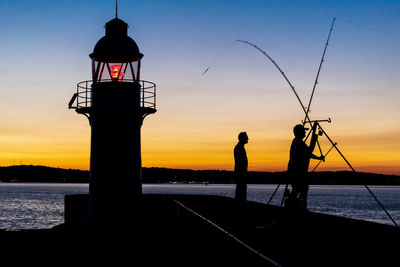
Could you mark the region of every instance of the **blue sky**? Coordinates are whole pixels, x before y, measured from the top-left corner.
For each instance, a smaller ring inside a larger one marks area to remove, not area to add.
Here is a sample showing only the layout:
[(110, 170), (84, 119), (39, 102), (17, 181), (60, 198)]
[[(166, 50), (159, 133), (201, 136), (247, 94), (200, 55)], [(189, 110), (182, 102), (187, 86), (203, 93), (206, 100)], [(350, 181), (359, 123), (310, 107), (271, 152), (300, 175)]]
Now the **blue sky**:
[[(373, 166), (380, 170), (390, 167), (393, 173), (400, 162), (399, 72), (400, 66), (400, 1), (394, 1), (138, 1), (119, 0), (118, 16), (129, 24), (129, 34), (137, 42), (144, 57), (142, 63), (142, 79), (157, 82), (158, 114), (147, 117), (143, 129), (143, 165), (200, 168), (231, 168), (231, 147), (235, 142), (237, 131), (246, 130), (250, 135), (249, 153), (254, 159), (250, 166), (255, 170), (283, 170), (286, 164), (287, 144), (291, 139), (291, 128), (303, 118), (300, 106), (281, 75), (263, 55), (251, 47), (235, 42), (238, 38), (255, 43), (271, 55), (286, 73), (304, 102), (308, 100), (332, 19), (337, 17), (312, 108), (312, 117), (322, 119), (330, 116), (334, 122), (328, 126), (329, 133), (341, 141), (344, 152), (362, 168)], [(88, 168), (90, 128), (85, 118), (67, 110), (67, 104), (78, 82), (90, 79), (90, 54), (95, 44), (104, 34), (104, 24), (115, 16), (115, 1), (20, 1), (0, 1), (0, 31), (2, 35), (0, 54), (0, 74), (2, 98), (0, 108), (0, 165), (7, 165), (17, 161), (57, 166)], [(331, 168), (340, 168), (339, 159), (333, 157)], [(200, 74), (211, 65), (205, 76)]]

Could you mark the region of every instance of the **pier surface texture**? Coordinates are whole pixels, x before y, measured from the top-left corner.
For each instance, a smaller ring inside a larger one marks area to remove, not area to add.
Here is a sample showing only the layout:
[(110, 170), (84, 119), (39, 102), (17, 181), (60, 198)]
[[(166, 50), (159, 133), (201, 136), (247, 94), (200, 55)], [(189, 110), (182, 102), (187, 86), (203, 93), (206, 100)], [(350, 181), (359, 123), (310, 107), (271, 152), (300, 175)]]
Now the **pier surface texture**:
[(98, 264), (105, 266), (133, 266), (137, 265), (156, 266), (162, 264), (168, 266), (399, 266), (397, 243), (400, 237), (399, 229), (391, 226), (310, 212), (297, 212), (278, 207), (252, 202), (239, 202), (228, 197), (196, 195), (144, 195), (136, 207), (124, 214), (115, 214), (115, 223), (95, 227), (80, 223), (87, 207), (87, 195), (72, 195), (66, 197), (65, 223), (51, 229), (10, 231), (0, 231), (1, 242), (0, 249), (3, 262), (11, 262), (10, 266), (20, 266), (20, 264), (36, 264), (58, 266), (70, 264), (74, 266), (94, 266)]

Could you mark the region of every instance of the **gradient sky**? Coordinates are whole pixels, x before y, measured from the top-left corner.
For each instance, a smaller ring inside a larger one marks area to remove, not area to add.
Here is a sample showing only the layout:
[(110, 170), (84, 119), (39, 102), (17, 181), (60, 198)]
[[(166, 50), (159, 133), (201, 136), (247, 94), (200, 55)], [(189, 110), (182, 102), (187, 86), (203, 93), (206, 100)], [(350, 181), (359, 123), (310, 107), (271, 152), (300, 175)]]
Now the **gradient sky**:
[[(141, 78), (157, 83), (157, 113), (146, 118), (142, 130), (142, 148), (143, 166), (202, 169), (233, 169), (233, 150), (239, 131), (247, 131), (250, 139), (246, 146), (249, 160), (249, 171), (282, 171), (286, 169), (293, 126), (304, 118), (303, 111), (285, 80), (268, 59), (255, 49), (234, 41), (240, 38), (254, 43), (267, 52), (279, 64), (295, 87), (304, 103), (308, 101), (332, 19), (337, 17), (312, 105), (310, 117), (314, 119), (333, 119), (323, 127), (357, 171), (400, 174), (400, 16), (400, 1), (356, 1), (346, 0), (324, 1), (256, 1), (252, 0), (158, 1), (153, 0), (139, 1), (119, 0), (118, 16), (129, 24), (129, 34), (138, 44), (143, 55)], [(29, 164), (69, 168), (89, 169), (90, 143), (90, 127), (85, 117), (67, 109), (67, 104), (75, 91), (77, 82), (91, 79), (90, 55), (95, 44), (104, 34), (104, 24), (115, 16), (115, 1), (46, 1), (0, 0), (0, 86), (1, 94), (0, 117), (0, 165)], [(349, 170), (347, 166), (336, 152), (332, 152), (318, 170)], [(321, 136), (323, 152), (329, 150), (329, 143)], [(201, 75), (208, 66), (210, 71)]]

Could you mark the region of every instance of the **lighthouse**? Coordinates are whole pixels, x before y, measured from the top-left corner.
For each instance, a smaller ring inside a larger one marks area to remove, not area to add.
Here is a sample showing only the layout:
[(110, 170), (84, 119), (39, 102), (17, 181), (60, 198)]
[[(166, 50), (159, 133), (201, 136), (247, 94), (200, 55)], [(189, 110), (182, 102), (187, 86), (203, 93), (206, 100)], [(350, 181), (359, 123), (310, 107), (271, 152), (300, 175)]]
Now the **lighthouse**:
[(128, 34), (128, 24), (116, 17), (105, 24), (105, 35), (98, 41), (89, 57), (91, 58), (92, 80), (84, 81), (77, 84), (77, 90), (69, 103), (69, 108), (88, 118), (91, 130), (90, 175), (88, 213), (85, 221), (90, 224), (108, 224), (118, 221), (128, 220), (134, 217), (134, 211), (142, 193), (141, 128), (145, 117), (156, 112), (156, 84), (140, 79), (141, 62), (143, 55), (135, 41)]

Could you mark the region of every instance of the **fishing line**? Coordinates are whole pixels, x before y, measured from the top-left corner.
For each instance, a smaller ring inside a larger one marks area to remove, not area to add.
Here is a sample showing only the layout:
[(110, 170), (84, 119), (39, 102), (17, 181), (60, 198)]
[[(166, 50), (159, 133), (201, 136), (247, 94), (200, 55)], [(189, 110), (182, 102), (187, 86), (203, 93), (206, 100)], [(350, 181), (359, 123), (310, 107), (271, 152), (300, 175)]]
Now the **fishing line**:
[(346, 23), (357, 26), (373, 31), (393, 37), (398, 38), (400, 38), (400, 35), (396, 34), (395, 34), (378, 29), (368, 26), (357, 23), (347, 20), (340, 18), (336, 18), (339, 20)]
[(233, 40), (232, 44), (229, 45), (215, 60), (203, 71), (201, 75), (205, 75), (209, 70), (211, 68), (225, 55), (228, 51), (232, 49), (232, 47), (237, 43), (234, 41)]

